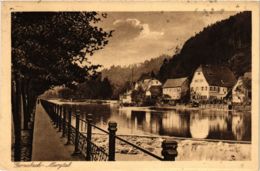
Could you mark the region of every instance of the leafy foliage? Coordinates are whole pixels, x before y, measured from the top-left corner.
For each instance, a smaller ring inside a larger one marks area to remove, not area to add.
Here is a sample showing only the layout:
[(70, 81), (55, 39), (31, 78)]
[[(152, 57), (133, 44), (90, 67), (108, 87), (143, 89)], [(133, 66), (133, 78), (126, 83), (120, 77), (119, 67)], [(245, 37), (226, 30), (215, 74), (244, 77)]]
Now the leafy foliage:
[(46, 87), (43, 87), (43, 91), (50, 86), (57, 85), (71, 85), (73, 81), (81, 82), (88, 78), (99, 66), (97, 65), (90, 65), (87, 59), (87, 55), (91, 56), (96, 51), (103, 48), (108, 42), (107, 38), (111, 36), (112, 32), (106, 32), (101, 28), (95, 27), (93, 25), (101, 20), (97, 12), (36, 12), (17, 12), (12, 14), (12, 57), (13, 71), (22, 76), (27, 77), (31, 77), (45, 83)]
[[(74, 87), (79, 83), (87, 80), (96, 75), (99, 65), (93, 65), (87, 60), (94, 52), (103, 48), (108, 42), (108, 38), (112, 35), (112, 31), (107, 32), (100, 28), (94, 25), (107, 15), (100, 15), (96, 12), (13, 12), (11, 16), (11, 25), (12, 67), (12, 110), (15, 139), (14, 150), (14, 161), (21, 161), (21, 130), (23, 125), (25, 129), (32, 129), (27, 125), (34, 125), (30, 123), (33, 119), (33, 115), (37, 97), (45, 91), (57, 85), (62, 85), (70, 87)], [(25, 123), (21, 124), (23, 118)]]

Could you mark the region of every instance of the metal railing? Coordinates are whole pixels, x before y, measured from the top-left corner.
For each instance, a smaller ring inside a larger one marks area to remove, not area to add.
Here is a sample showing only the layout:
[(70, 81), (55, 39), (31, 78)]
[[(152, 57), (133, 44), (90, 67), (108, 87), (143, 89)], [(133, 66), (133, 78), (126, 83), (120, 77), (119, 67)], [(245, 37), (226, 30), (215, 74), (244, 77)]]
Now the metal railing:
[[(117, 140), (121, 141), (129, 145), (158, 160), (165, 161), (175, 161), (177, 154), (177, 142), (173, 140), (169, 139), (162, 142), (162, 149), (161, 153), (163, 157), (157, 155), (139, 146), (120, 137), (116, 135), (117, 127), (117, 123), (112, 121), (108, 122), (108, 131), (105, 130), (93, 124), (92, 119), (92, 114), (88, 114), (86, 120), (80, 118), (81, 111), (75, 108), (75, 107), (57, 104), (46, 100), (41, 99), (40, 101), (42, 105), (52, 120), (55, 127), (58, 131), (62, 133), (62, 138), (67, 138), (67, 142), (66, 145), (73, 144), (74, 146), (74, 151), (72, 155), (83, 155), (86, 161), (115, 161), (116, 141)], [(108, 135), (108, 153), (104, 148), (100, 147), (92, 141), (92, 127)], [(81, 132), (79, 128), (81, 122), (88, 126), (86, 132)], [(72, 117), (74, 117), (75, 124), (73, 125), (72, 121)]]

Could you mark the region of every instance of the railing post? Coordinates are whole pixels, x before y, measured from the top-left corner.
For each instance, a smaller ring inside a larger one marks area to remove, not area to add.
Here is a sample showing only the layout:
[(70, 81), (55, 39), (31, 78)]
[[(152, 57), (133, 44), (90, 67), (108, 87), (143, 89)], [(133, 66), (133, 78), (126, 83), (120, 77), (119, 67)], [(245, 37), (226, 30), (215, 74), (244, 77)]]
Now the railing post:
[(75, 137), (75, 143), (74, 141), (75, 146), (74, 151), (72, 155), (76, 155), (80, 154), (79, 147), (78, 149), (79, 141), (79, 121), (80, 111), (78, 110), (76, 110), (76, 126), (75, 130), (76, 128)]
[(109, 134), (109, 156), (108, 160), (111, 161), (115, 161), (115, 144), (116, 140), (115, 137), (117, 129), (117, 123), (112, 121), (111, 120), (108, 124), (109, 128), (108, 126)]
[(57, 104), (55, 105), (56, 107), (55, 116), (56, 124), (56, 128), (58, 128), (59, 124), (59, 108)]
[(59, 115), (59, 122), (58, 129), (59, 127), (58, 131), (61, 132), (62, 126), (62, 105), (60, 105), (59, 108), (60, 108)]
[(63, 106), (63, 118), (62, 122), (63, 120), (62, 125), (62, 137), (65, 137), (66, 131), (66, 115), (67, 115), (66, 111), (67, 113), (66, 108), (67, 107)]
[(70, 141), (71, 137), (71, 123), (72, 111), (71, 107), (69, 107), (68, 114), (68, 118), (67, 133), (67, 141), (66, 145), (69, 145), (71, 140)]
[(91, 160), (91, 145), (92, 129), (92, 125), (91, 127), (92, 121), (92, 114), (88, 114), (87, 117), (87, 149), (86, 156), (86, 160), (89, 161)]
[(53, 114), (54, 112), (54, 107), (52, 103), (50, 103), (50, 107), (49, 114), (51, 117), (52, 122), (54, 122)]
[(178, 154), (177, 149), (176, 151), (178, 144), (177, 146), (177, 142), (173, 140), (164, 140), (162, 143), (162, 150), (161, 154), (163, 155), (165, 161), (175, 161), (175, 158)]
[(51, 113), (52, 117), (53, 125), (55, 125), (55, 106), (56, 105), (52, 104), (52, 108)]

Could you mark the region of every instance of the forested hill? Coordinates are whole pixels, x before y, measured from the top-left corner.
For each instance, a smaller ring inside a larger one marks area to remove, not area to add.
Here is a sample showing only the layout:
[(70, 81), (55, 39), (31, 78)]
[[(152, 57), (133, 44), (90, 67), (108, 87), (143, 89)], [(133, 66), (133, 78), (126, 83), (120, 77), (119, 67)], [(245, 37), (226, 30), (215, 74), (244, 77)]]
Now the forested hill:
[(113, 66), (108, 69), (104, 69), (102, 72), (102, 76), (103, 78), (107, 77), (110, 81), (112, 84), (114, 88), (114, 95), (117, 96), (120, 91), (126, 87), (127, 82), (131, 82), (133, 77), (133, 81), (135, 81), (139, 79), (142, 74), (144, 74), (154, 72), (155, 74), (158, 73), (159, 70), (164, 60), (170, 58), (170, 56), (166, 55), (161, 55), (159, 57), (144, 61), (143, 63), (131, 65), (125, 67), (117, 66)]
[(172, 58), (164, 62), (161, 67), (158, 76), (163, 83), (167, 78), (173, 78), (185, 76), (191, 76), (197, 67), (201, 64), (218, 64), (227, 66), (234, 72), (237, 77), (243, 74), (244, 72), (251, 71), (251, 12), (241, 12), (225, 20), (223, 20), (205, 28), (204, 30), (187, 40), (184, 45), (179, 54), (174, 55)]

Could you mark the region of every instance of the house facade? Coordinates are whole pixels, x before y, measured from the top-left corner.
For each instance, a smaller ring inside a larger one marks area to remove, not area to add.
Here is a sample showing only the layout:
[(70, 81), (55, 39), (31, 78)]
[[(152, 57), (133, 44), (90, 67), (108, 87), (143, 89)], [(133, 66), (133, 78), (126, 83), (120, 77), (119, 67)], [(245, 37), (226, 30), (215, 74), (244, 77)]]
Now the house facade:
[(163, 95), (168, 95), (173, 100), (179, 100), (184, 96), (186, 95), (189, 89), (189, 82), (187, 77), (183, 77), (183, 78), (170, 79), (166, 80), (165, 84), (163, 86)]
[(201, 65), (195, 70), (190, 86), (190, 92), (191, 92), (190, 96), (191, 100), (199, 100), (218, 99), (222, 99), (226, 97), (229, 92), (235, 84), (236, 83), (236, 79), (232, 71), (228, 68), (224, 66), (208, 65)]
[(232, 90), (232, 102), (235, 103), (241, 103), (250, 102), (251, 100), (251, 73), (245, 73), (244, 76), (240, 77), (235, 85)]

